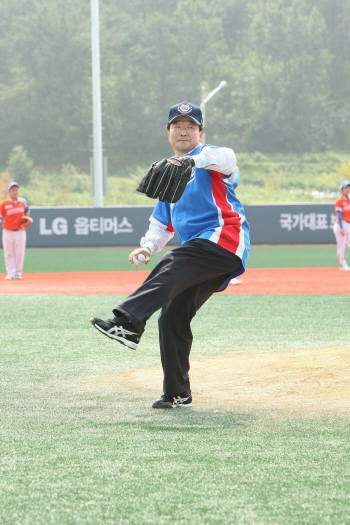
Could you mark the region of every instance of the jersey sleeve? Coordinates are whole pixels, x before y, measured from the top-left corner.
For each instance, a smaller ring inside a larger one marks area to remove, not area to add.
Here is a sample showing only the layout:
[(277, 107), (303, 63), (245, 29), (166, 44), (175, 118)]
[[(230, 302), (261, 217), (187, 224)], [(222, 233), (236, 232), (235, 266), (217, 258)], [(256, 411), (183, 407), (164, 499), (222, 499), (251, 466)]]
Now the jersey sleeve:
[(152, 217), (161, 223), (167, 227), (165, 228), (169, 228), (169, 231), (175, 231), (172, 229), (171, 222), (171, 204), (165, 201), (158, 201), (152, 213)]
[(343, 214), (343, 200), (342, 196), (338, 198), (335, 203), (335, 211), (338, 223), (340, 228), (342, 229), (343, 227), (342, 212)]
[(148, 230), (141, 239), (140, 243), (141, 247), (149, 249), (152, 253), (156, 253), (162, 250), (165, 246), (174, 236), (174, 229), (171, 222), (170, 209), (170, 203), (159, 201), (156, 206), (150, 218), (150, 222)]
[(237, 169), (233, 172), (232, 181), (232, 185), (235, 189), (238, 186), (241, 176), (239, 172), (239, 169)]
[(342, 214), (341, 210), (337, 209), (336, 212), (338, 220), (339, 225), (342, 230), (343, 227)]
[(199, 168), (204, 168), (213, 171), (221, 173), (227, 176), (231, 176), (233, 172), (236, 167), (236, 157), (233, 149), (225, 147), (218, 147), (206, 145), (201, 151), (200, 153), (192, 155), (192, 157), (195, 162), (195, 166)]
[(335, 203), (335, 211), (338, 212), (338, 211), (342, 212), (343, 208), (342, 206), (343, 202), (343, 201), (342, 197), (341, 197), (337, 199)]
[(231, 182), (234, 189), (237, 187), (240, 181), (240, 173), (237, 167), (230, 177)]
[(27, 214), (28, 214), (29, 210), (29, 206), (27, 200), (24, 198), (20, 198), (20, 199), (25, 205), (24, 213)]

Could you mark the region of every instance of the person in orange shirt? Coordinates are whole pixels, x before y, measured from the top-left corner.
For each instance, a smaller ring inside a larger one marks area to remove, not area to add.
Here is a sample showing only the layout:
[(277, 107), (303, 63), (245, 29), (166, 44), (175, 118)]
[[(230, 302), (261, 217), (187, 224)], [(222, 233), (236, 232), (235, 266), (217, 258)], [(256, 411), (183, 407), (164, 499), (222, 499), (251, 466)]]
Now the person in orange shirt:
[[(29, 216), (29, 209), (27, 201), (19, 196), (19, 184), (14, 181), (9, 184), (8, 188), (9, 194), (9, 198), (1, 202), (0, 207), (0, 222), (2, 222), (3, 231), (2, 236), (2, 241), (4, 252), (5, 263), (7, 274), (5, 279), (9, 280), (16, 279), (22, 279), (22, 273), (25, 250), (26, 242), (26, 228), (23, 224), (23, 216)], [(28, 227), (33, 221), (28, 217), (27, 225)]]
[(336, 201), (335, 205), (336, 219), (334, 226), (334, 233), (336, 238), (337, 248), (337, 254), (340, 265), (339, 270), (350, 271), (350, 268), (345, 259), (345, 254), (346, 244), (350, 249), (350, 181), (345, 180), (341, 183), (340, 187), (341, 195)]

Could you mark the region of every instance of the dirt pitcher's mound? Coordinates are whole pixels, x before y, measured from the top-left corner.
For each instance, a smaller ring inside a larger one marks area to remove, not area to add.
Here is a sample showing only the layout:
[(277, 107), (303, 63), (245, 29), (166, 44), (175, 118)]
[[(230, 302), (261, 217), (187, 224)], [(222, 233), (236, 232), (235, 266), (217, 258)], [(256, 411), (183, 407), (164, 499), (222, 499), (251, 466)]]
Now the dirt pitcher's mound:
[[(230, 408), (246, 406), (272, 407), (293, 409), (298, 411), (311, 410), (329, 410), (350, 411), (350, 347), (333, 347), (325, 349), (242, 354), (192, 360), (191, 381), (196, 406), (203, 404)], [(161, 366), (133, 370), (121, 377), (114, 373), (99, 379), (99, 388), (102, 380), (107, 390), (122, 388), (145, 391), (157, 395), (162, 382)]]

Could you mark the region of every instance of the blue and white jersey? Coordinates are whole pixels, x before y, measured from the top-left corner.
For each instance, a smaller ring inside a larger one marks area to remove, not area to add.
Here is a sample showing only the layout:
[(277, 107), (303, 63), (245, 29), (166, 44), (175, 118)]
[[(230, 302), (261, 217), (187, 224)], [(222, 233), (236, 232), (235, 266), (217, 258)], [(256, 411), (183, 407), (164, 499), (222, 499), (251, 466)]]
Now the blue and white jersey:
[(188, 154), (192, 156), (195, 162), (191, 177), (183, 194), (178, 202), (171, 204), (167, 202), (158, 201), (155, 207), (150, 220), (150, 228), (141, 241), (141, 246), (150, 248), (152, 252), (159, 251), (176, 232), (181, 244), (193, 239), (198, 238), (210, 240), (230, 252), (238, 256), (242, 261), (243, 268), (241, 273), (243, 273), (250, 247), (249, 232), (249, 226), (245, 216), (243, 207), (236, 195), (232, 183), (232, 174), (236, 166), (236, 159), (232, 149), (200, 144)]

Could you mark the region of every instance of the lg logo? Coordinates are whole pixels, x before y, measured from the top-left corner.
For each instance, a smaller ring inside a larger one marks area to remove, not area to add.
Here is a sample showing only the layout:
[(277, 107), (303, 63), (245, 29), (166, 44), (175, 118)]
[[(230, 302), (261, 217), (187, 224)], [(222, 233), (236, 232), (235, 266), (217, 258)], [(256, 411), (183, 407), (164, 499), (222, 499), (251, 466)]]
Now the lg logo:
[(39, 231), (40, 235), (68, 235), (68, 221), (63, 217), (56, 217), (51, 221), (51, 225), (46, 225), (46, 218), (39, 218)]

